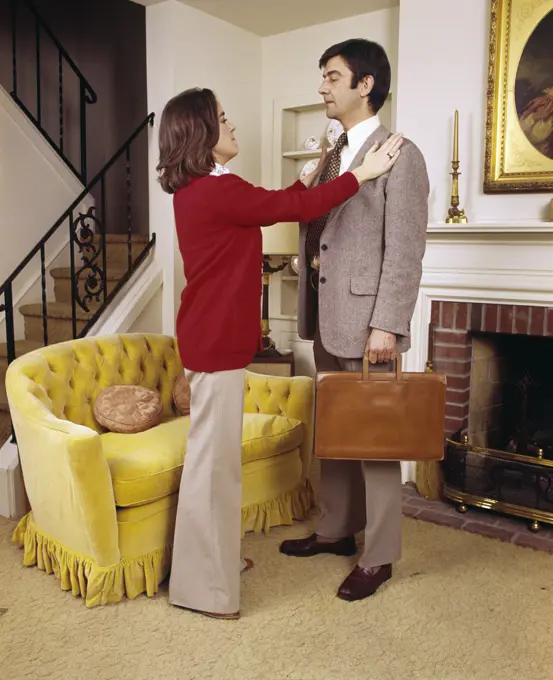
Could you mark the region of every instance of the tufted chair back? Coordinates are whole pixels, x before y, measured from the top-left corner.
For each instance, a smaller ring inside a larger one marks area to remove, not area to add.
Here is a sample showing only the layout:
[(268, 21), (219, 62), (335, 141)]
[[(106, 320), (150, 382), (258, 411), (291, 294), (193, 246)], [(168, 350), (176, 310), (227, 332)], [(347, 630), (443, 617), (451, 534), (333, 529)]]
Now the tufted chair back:
[(173, 382), (183, 370), (175, 338), (163, 335), (138, 333), (84, 338), (43, 348), (21, 358), (21, 375), (29, 381), (25, 388), (58, 418), (88, 427), (100, 433), (104, 431), (94, 418), (93, 405), (97, 395), (105, 387), (120, 384), (134, 384), (157, 390), (161, 395), (165, 419), (175, 415), (172, 397)]
[(312, 379), (307, 377), (296, 377), (291, 380), (269, 375), (259, 374), (247, 371), (245, 384), (244, 407), (245, 413), (279, 415), (300, 420), (304, 425), (304, 437), (300, 448), (303, 464), (303, 477), (308, 478), (311, 462), (313, 439), (314, 387)]

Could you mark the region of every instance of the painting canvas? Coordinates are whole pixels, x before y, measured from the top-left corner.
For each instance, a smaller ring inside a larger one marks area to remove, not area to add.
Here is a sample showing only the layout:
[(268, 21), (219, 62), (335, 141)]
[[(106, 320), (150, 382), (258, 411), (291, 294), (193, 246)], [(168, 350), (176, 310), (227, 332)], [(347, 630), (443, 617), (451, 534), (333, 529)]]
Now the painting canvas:
[(553, 191), (553, 0), (492, 0), (491, 9), (489, 71), (484, 192), (498, 192), (524, 192)]

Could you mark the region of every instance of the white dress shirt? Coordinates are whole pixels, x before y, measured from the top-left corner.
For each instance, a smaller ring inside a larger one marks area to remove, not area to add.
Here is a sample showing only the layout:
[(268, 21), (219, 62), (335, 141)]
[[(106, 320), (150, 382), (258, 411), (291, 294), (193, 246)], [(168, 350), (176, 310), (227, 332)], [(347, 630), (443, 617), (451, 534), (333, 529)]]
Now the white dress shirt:
[(354, 159), (369, 136), (374, 133), (381, 124), (379, 117), (376, 115), (359, 123), (353, 127), (347, 132), (348, 140), (348, 145), (343, 148), (341, 154), (341, 158), (340, 175), (346, 172), (349, 168)]
[(215, 176), (219, 176), (230, 173), (230, 170), (217, 162), (215, 162), (215, 166), (211, 172), (210, 171), (210, 175)]

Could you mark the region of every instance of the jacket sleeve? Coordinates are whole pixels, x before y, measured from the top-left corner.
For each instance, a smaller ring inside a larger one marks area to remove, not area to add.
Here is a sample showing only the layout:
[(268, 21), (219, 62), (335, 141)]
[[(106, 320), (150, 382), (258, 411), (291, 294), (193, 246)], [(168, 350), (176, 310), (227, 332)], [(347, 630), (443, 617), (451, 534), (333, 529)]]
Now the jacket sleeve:
[(404, 145), (400, 156), (389, 175), (386, 186), (384, 238), (384, 254), (380, 282), (371, 321), (371, 327), (404, 336), (410, 336), (410, 322), (416, 302), (422, 274), (422, 262), (426, 246), (426, 234), (428, 222), (428, 205), (429, 183), (425, 161), (419, 149), (413, 144)]
[(325, 214), (356, 194), (359, 188), (358, 181), (352, 173), (348, 172), (332, 181), (304, 191), (287, 189), (281, 190), (268, 190), (254, 186), (235, 175), (229, 174), (216, 178), (220, 188), (219, 199), (213, 208), (219, 218), (228, 220), (240, 226), (249, 227), (269, 226), (279, 222), (309, 221)]

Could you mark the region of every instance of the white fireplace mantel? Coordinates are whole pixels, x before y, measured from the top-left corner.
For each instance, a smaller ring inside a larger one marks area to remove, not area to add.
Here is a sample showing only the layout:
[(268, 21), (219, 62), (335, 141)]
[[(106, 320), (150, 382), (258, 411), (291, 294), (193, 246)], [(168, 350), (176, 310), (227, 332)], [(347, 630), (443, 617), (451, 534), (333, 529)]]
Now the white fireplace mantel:
[(497, 235), (510, 234), (517, 234), (522, 235), (540, 233), (549, 233), (553, 234), (553, 222), (540, 220), (528, 220), (522, 221), (518, 220), (510, 223), (505, 221), (499, 222), (483, 222), (463, 224), (451, 224), (443, 222), (435, 222), (428, 225), (427, 233), (430, 235), (439, 234), (449, 235), (460, 234), (468, 234), (472, 235), (481, 234), (493, 234)]
[(466, 302), (530, 305), (553, 307), (553, 222), (533, 221), (502, 223), (487, 222), (468, 224), (431, 223), (428, 227), (427, 247), (423, 264), (423, 272), (420, 291), (412, 323), (412, 347), (406, 357), (406, 370), (418, 371), (423, 370), (427, 359), (428, 345), (428, 326), (430, 322), (430, 308), (433, 300), (452, 300)]

